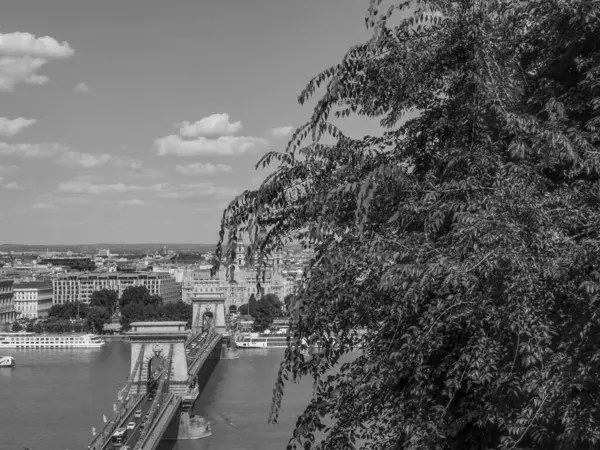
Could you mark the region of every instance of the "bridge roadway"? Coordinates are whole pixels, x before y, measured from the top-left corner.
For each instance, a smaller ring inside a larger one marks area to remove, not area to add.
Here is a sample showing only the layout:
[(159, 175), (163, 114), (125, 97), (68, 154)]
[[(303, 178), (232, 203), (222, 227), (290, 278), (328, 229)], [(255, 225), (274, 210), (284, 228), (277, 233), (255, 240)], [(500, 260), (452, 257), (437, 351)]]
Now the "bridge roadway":
[[(146, 422), (143, 430), (140, 426), (151, 409), (154, 402), (145, 394), (143, 399), (139, 399), (130, 405), (128, 411), (120, 419), (116, 425), (111, 427), (113, 431), (107, 436), (105, 441), (99, 446), (91, 446), (91, 450), (111, 450), (124, 447), (113, 447), (111, 442), (114, 431), (122, 427), (126, 427), (129, 422), (134, 422), (136, 427), (132, 430), (127, 430), (125, 445), (134, 450), (154, 450), (157, 446), (172, 419), (184, 400), (189, 400), (193, 405), (199, 390), (195, 389), (183, 398), (170, 392), (156, 393), (157, 401), (157, 407), (151, 423)], [(191, 337), (185, 345), (189, 379), (195, 377), (210, 354), (223, 336), (206, 331)], [(135, 418), (135, 412), (141, 408), (141, 417)], [(133, 385), (132, 390), (137, 389)]]

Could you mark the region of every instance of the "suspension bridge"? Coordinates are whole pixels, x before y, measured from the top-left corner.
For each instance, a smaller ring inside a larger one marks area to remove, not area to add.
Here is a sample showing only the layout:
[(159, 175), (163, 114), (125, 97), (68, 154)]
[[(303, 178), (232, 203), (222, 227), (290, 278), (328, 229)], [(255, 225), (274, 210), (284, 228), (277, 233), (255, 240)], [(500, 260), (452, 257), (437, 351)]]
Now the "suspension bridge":
[(111, 450), (115, 447), (128, 446), (133, 450), (155, 450), (161, 440), (191, 439), (194, 435), (192, 415), (192, 409), (200, 394), (199, 374), (208, 360), (220, 359), (224, 347), (224, 336), (226, 332), (224, 298), (223, 294), (198, 293), (192, 298), (194, 319), (191, 330), (186, 330), (186, 322), (133, 322), (127, 336), (131, 344), (131, 369), (125, 386), (118, 391), (114, 414), (94, 437), (87, 449), (92, 450)]

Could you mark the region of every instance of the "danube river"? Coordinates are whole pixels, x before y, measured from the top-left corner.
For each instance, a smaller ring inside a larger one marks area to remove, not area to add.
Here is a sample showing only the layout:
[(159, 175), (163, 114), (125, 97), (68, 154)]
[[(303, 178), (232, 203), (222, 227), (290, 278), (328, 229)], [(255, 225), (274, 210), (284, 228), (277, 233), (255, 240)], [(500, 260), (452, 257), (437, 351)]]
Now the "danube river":
[[(92, 427), (101, 430), (104, 415), (111, 417), (117, 391), (123, 384), (130, 368), (130, 348), (128, 342), (111, 342), (101, 349), (5, 349), (0, 356), (14, 356), (17, 364), (15, 368), (0, 368), (0, 424), (0, 450), (22, 450), (27, 447), (33, 450), (84, 450), (92, 437)], [(297, 417), (312, 394), (312, 385), (309, 379), (298, 385), (287, 386), (278, 425), (267, 424), (274, 381), (283, 350), (267, 350), (240, 350), (240, 359), (219, 361), (205, 387), (195, 411), (212, 422), (212, 436), (194, 441), (180, 441), (168, 447), (177, 450), (255, 450), (285, 449)]]

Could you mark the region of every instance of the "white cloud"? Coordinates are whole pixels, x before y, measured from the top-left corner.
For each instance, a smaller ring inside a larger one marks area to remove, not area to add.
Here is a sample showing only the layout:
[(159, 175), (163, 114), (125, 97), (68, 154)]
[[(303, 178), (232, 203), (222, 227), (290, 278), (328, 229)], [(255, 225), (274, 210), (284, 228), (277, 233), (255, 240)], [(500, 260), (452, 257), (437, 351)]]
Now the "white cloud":
[(199, 137), (193, 140), (184, 140), (180, 137), (176, 135), (171, 135), (157, 139), (155, 145), (157, 153), (162, 156), (167, 155), (189, 156), (208, 155), (238, 155), (246, 153), (256, 149), (260, 150), (268, 148), (269, 144), (268, 140), (260, 138), (239, 136), (240, 137), (228, 136), (223, 136), (216, 139), (208, 139), (204, 137)]
[(0, 165), (0, 174), (5, 174), (14, 172), (19, 170), (20, 168), (19, 166), (15, 166), (15, 165), (8, 166)]
[(42, 211), (51, 211), (56, 210), (56, 206), (49, 203), (37, 203), (32, 206), (32, 209)]
[(75, 86), (74, 91), (78, 93), (87, 93), (91, 92), (91, 88), (86, 83), (82, 82), (80, 82)]
[(1, 175), (0, 177), (0, 182), (4, 181), (3, 180), (3, 178)]
[(7, 91), (12, 91), (16, 85), (20, 83), (38, 85), (46, 84), (50, 79), (43, 75), (39, 75), (38, 71), (51, 59), (62, 59), (70, 57), (75, 53), (67, 42), (60, 43), (54, 38), (47, 36), (38, 38), (33, 34), (22, 32), (4, 34), (0, 33), (0, 90)]
[(262, 183), (264, 179), (263, 178), (259, 176), (256, 176), (252, 178), (252, 182), (257, 184), (261, 184)]
[(0, 33), (0, 53), (9, 54), (23, 54), (48, 58), (67, 58), (73, 55), (74, 51), (67, 41), (59, 42), (50, 36), (38, 37), (30, 33), (24, 32), (13, 32), (4, 34)]
[(11, 156), (18, 156), (26, 158), (33, 158), (54, 156), (56, 154), (68, 151), (68, 148), (60, 144), (56, 143), (19, 144), (11, 144), (0, 142), (0, 155)]
[(241, 193), (241, 190), (237, 188), (226, 186), (218, 186), (211, 182), (202, 182), (200, 183), (191, 183), (175, 187), (169, 186), (158, 193), (159, 197), (167, 199), (180, 200), (192, 200), (208, 196), (223, 198), (223, 197), (232, 198)]
[(42, 85), (46, 84), (49, 80), (47, 76), (40, 75), (36, 73), (47, 61), (41, 58), (34, 58), (30, 56), (24, 56), (22, 57), (0, 57), (0, 91), (12, 91), (16, 84), (23, 83), (27, 84)]
[(294, 127), (292, 126), (281, 126), (283, 127), (279, 127), (273, 128), (267, 132), (267, 135), (274, 138), (283, 138), (289, 135), (294, 131)]
[(76, 166), (88, 168), (101, 166), (108, 164), (118, 168), (126, 168), (134, 170), (140, 170), (144, 166), (142, 161), (126, 157), (125, 158), (105, 153), (103, 154), (92, 154), (74, 151), (66, 151), (58, 158), (57, 162), (70, 166)]
[(34, 119), (30, 119), (20, 118), (11, 119), (0, 117), (0, 136), (5, 137), (11, 137), (19, 133), (28, 127), (38, 122)]
[(232, 167), (228, 165), (222, 164), (200, 163), (193, 163), (186, 165), (177, 165), (175, 169), (184, 175), (203, 175), (214, 174), (218, 172), (232, 172)]
[(78, 166), (88, 168), (95, 167), (106, 164), (110, 159), (112, 155), (106, 154), (101, 154), (95, 155), (74, 151), (67, 151), (58, 158), (57, 162), (67, 165), (72, 166)]
[(119, 204), (125, 206), (139, 206), (144, 205), (147, 203), (143, 201), (138, 199), (130, 199), (128, 200), (123, 200), (119, 201)]
[(143, 179), (160, 178), (164, 176), (164, 172), (160, 169), (148, 168), (134, 168), (126, 174), (134, 178)]
[(225, 113), (226, 114), (213, 114), (193, 123), (185, 121), (179, 124), (178, 124), (180, 136), (191, 138), (201, 136), (209, 137), (226, 136), (234, 134), (238, 132), (242, 129), (242, 125), (241, 121), (230, 123), (229, 119), (229, 115)]
[(4, 187), (5, 189), (10, 190), (25, 190), (25, 187), (22, 186), (15, 182), (8, 182)]
[(59, 183), (58, 190), (64, 192), (68, 192), (82, 194), (98, 195), (110, 193), (118, 193), (127, 192), (133, 190), (137, 190), (137, 186), (129, 185), (122, 183), (101, 184), (97, 184), (87, 181), (68, 181), (68, 182)]

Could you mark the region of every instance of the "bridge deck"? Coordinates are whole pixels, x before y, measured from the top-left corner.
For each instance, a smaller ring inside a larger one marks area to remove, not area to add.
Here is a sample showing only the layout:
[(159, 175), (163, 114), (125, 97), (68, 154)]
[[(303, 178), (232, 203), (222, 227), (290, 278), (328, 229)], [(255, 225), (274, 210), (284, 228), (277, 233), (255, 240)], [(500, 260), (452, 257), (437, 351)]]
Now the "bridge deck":
[[(193, 404), (199, 394), (198, 388), (189, 391), (188, 386), (196, 384), (194, 379), (198, 374), (206, 360), (222, 340), (222, 335), (214, 332), (203, 332), (191, 337), (185, 345), (188, 368), (188, 380), (185, 386), (173, 383), (169, 384), (168, 391), (161, 394), (157, 391), (155, 401), (157, 409), (150, 422), (145, 424), (145, 429), (140, 428), (145, 416), (151, 412), (153, 401), (148, 400), (148, 396), (141, 394), (129, 401), (104, 428), (99, 436), (92, 443), (89, 447), (90, 450), (112, 450), (111, 438), (117, 428), (126, 427), (128, 423), (133, 422), (134, 426), (132, 430), (127, 430), (125, 444), (135, 450), (155, 450), (171, 421), (181, 406)], [(141, 417), (135, 417), (136, 410), (141, 410)]]

